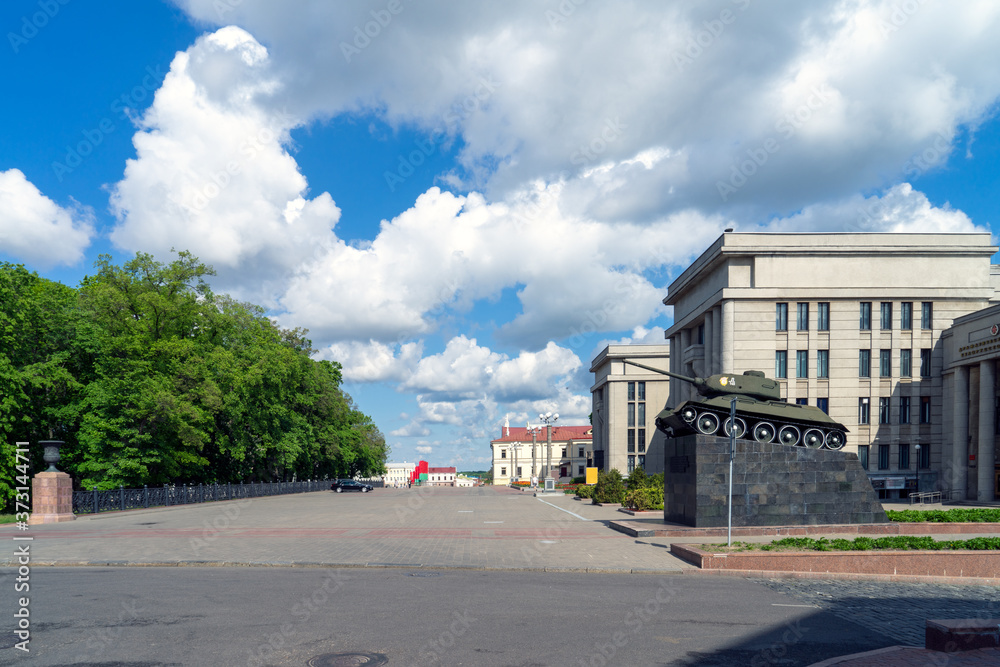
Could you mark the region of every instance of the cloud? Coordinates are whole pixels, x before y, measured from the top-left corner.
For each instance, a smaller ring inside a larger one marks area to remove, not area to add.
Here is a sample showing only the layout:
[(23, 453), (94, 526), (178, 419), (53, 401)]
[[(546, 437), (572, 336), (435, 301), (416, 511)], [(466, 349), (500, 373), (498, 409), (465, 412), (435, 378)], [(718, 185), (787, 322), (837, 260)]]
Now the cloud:
[(417, 452), (423, 455), (430, 455), (433, 451), (433, 446), (422, 445), (424, 446), (416, 446), (415, 449)]
[(17, 168), (0, 172), (0, 231), (0, 248), (4, 254), (33, 265), (46, 268), (59, 264), (72, 265), (80, 261), (94, 234), (93, 212), (77, 204), (70, 208), (63, 208), (44, 195)]

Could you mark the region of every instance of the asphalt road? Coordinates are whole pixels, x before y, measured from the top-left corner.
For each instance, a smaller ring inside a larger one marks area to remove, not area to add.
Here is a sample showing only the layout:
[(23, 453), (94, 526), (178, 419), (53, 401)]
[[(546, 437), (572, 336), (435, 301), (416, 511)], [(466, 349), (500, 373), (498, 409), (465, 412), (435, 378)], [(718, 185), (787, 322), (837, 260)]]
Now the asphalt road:
[[(826, 658), (900, 643), (894, 638), (868, 630), (800, 599), (748, 580), (704, 576), (398, 569), (392, 568), (259, 568), (181, 567), (65, 568), (36, 567), (31, 570), (31, 637), (28, 655), (14, 648), (0, 649), (1, 664), (142, 666), (163, 665), (334, 665), (331, 654), (384, 655), (386, 665), (689, 665), (807, 665)], [(7, 585), (0, 614), (10, 620), (15, 610), (14, 597)]]

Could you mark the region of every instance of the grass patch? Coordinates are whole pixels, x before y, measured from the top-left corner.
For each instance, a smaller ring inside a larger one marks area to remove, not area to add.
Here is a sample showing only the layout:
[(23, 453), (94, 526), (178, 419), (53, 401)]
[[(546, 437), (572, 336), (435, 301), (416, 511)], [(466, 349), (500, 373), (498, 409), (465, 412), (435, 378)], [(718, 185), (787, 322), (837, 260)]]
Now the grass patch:
[(886, 514), (891, 521), (900, 522), (1000, 522), (1000, 509), (990, 508), (956, 508), (947, 510), (886, 510)]
[(16, 519), (14, 514), (0, 514), (0, 524), (5, 524), (14, 523)]
[(886, 536), (877, 538), (861, 537), (850, 540), (839, 538), (834, 539), (801, 537), (787, 538), (766, 543), (734, 542), (731, 549), (723, 544), (702, 545), (704, 549), (711, 551), (745, 552), (750, 551), (861, 551), (896, 550), (1000, 550), (1000, 537), (978, 537), (965, 540), (944, 540), (938, 541), (928, 536)]

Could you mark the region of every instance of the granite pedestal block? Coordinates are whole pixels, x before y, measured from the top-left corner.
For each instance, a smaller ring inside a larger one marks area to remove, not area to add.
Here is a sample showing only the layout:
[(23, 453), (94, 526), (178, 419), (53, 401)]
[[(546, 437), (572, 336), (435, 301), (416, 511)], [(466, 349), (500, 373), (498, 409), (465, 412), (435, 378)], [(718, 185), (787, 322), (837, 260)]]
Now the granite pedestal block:
[[(753, 440), (737, 440), (733, 468), (732, 526), (765, 526), (876, 523), (888, 522), (877, 495), (855, 453), (789, 446), (776, 443), (760, 443)], [(664, 454), (664, 520), (696, 527), (719, 527), (727, 525), (728, 513), (730, 442), (728, 437), (688, 435), (666, 440)]]
[(29, 525), (70, 521), (75, 519), (72, 506), (72, 480), (69, 474), (62, 472), (42, 472), (35, 475), (32, 480), (32, 511), (28, 521)]

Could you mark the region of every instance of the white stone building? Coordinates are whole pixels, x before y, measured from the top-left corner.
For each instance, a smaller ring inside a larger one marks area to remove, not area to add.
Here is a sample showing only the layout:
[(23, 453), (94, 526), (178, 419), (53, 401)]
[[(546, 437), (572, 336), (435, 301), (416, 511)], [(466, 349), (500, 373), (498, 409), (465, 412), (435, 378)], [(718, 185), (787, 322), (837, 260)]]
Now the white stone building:
[(594, 375), (594, 383), (592, 387), (593, 465), (602, 470), (616, 469), (627, 477), (637, 465), (651, 475), (663, 471), (663, 449), (664, 435), (655, 428), (654, 419), (668, 402), (670, 384), (667, 376), (625, 362), (630, 361), (654, 368), (669, 370), (669, 345), (609, 345), (594, 358), (590, 370)]
[(528, 482), (533, 474), (539, 477), (540, 486), (550, 460), (552, 476), (557, 483), (568, 483), (574, 477), (583, 476), (587, 466), (592, 459), (592, 437), (593, 429), (589, 426), (551, 426), (551, 447), (547, 445), (547, 428), (543, 425), (535, 427), (503, 427), (501, 438), (491, 441), (493, 480), (493, 485), (507, 485), (515, 481)]
[[(921, 489), (939, 488), (957, 495), (966, 493), (959, 476), (948, 474), (958, 456), (945, 415), (953, 406), (944, 406), (945, 358), (941, 337), (955, 320), (986, 307), (995, 299), (998, 274), (989, 259), (997, 250), (988, 234), (801, 234), (725, 233), (670, 284), (664, 303), (674, 308), (674, 324), (664, 333), (670, 344), (670, 371), (701, 376), (757, 369), (779, 380), (782, 396), (792, 402), (818, 406), (849, 429), (847, 451), (857, 452), (882, 497), (900, 497), (899, 489), (916, 489), (918, 469)], [(674, 405), (697, 396), (693, 386), (671, 379), (669, 394)], [(966, 377), (958, 362), (948, 369), (948, 377)], [(960, 389), (949, 403), (961, 403)]]
[(407, 487), (411, 477), (416, 468), (416, 463), (410, 462), (401, 462), (397, 463), (391, 462), (386, 464), (387, 472), (382, 478), (386, 487)]

